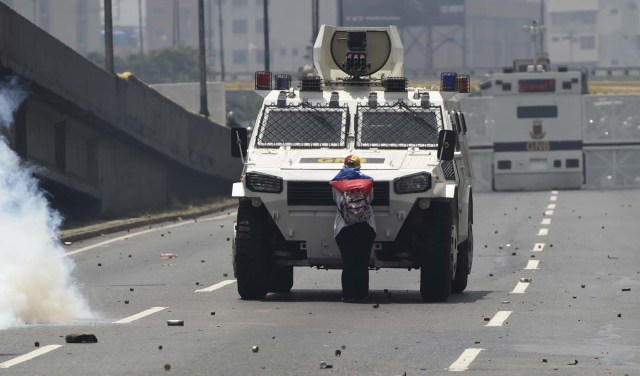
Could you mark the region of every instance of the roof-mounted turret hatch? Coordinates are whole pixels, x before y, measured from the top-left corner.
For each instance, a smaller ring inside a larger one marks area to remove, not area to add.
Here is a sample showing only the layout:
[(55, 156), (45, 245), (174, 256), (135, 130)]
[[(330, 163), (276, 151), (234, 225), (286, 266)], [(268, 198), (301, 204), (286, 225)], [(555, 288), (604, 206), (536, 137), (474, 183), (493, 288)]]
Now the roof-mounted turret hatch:
[(325, 80), (332, 80), (342, 78), (358, 78), (368, 76), (379, 79), (385, 77), (403, 77), (403, 47), (396, 26), (381, 28), (366, 28), (340, 27), (323, 25), (320, 30), (314, 46), (314, 64), (321, 78)]

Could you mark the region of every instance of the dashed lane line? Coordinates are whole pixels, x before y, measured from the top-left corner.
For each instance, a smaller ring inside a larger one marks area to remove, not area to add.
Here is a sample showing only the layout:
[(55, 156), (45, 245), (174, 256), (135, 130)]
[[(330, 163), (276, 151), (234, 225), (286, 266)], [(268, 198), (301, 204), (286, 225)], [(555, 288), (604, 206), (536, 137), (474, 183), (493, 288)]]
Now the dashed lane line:
[(114, 238), (101, 242), (88, 246), (84, 247), (65, 253), (66, 256), (70, 256), (96, 248), (101, 247), (108, 244), (146, 234), (157, 231), (169, 229), (186, 225), (198, 222), (203, 222), (214, 221), (232, 216), (236, 213), (232, 211), (232, 213), (221, 215), (214, 217), (195, 220), (189, 220), (177, 223), (155, 228), (144, 230), (137, 232), (132, 233), (122, 236)]
[(556, 204), (549, 204), (547, 207), (548, 210), (551, 210), (556, 208)]
[(113, 322), (115, 324), (123, 324), (130, 323), (141, 318), (145, 317), (163, 310), (169, 308), (167, 307), (153, 307), (139, 313), (117, 321)]
[(556, 195), (560, 193), (558, 192), (560, 191), (555, 190), (551, 191), (552, 196), (553, 195)]
[(551, 223), (551, 218), (545, 218), (541, 221), (541, 225), (550, 225)]
[(547, 228), (540, 228), (538, 234), (536, 235), (540, 236), (544, 236), (548, 235), (549, 229)]
[(209, 292), (214, 291), (228, 285), (236, 282), (235, 278), (234, 280), (225, 280), (213, 285), (206, 288), (196, 290), (193, 292)]
[(554, 195), (550, 197), (550, 201), (557, 201), (557, 197), (558, 196)]
[(518, 282), (518, 283), (511, 293), (516, 294), (521, 294), (525, 293), (530, 283), (528, 282)]
[(47, 345), (23, 355), (17, 357), (4, 362), (0, 364), (0, 369), (4, 369), (9, 368), (13, 366), (27, 361), (49, 352), (58, 349), (64, 345), (59, 345)]
[(545, 243), (535, 243), (533, 248), (532, 251), (533, 252), (539, 252), (543, 251), (545, 247)]
[(456, 361), (449, 366), (448, 370), (454, 372), (460, 372), (468, 370), (471, 364), (480, 353), (484, 349), (478, 348), (469, 348), (464, 351)]
[(498, 311), (493, 317), (485, 326), (492, 327), (502, 326), (503, 324), (508, 318), (511, 315), (512, 311)]
[(545, 216), (552, 216), (554, 214), (554, 210), (546, 210), (544, 213)]
[(540, 261), (538, 260), (529, 260), (525, 268), (523, 269), (528, 270), (537, 270), (540, 268), (538, 268)]

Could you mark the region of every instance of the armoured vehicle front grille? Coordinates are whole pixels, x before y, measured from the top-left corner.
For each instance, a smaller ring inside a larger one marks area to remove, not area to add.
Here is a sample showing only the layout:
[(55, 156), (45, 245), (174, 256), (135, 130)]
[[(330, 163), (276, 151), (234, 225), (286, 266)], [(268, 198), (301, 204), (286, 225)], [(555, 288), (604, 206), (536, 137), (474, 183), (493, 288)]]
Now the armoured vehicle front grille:
[(442, 169), (446, 180), (455, 180), (454, 164), (453, 161), (442, 161), (441, 164)]
[[(311, 182), (291, 181), (287, 183), (287, 201), (289, 206), (335, 206), (332, 195), (332, 188), (328, 182)], [(389, 206), (389, 182), (374, 182), (374, 199), (371, 206)]]

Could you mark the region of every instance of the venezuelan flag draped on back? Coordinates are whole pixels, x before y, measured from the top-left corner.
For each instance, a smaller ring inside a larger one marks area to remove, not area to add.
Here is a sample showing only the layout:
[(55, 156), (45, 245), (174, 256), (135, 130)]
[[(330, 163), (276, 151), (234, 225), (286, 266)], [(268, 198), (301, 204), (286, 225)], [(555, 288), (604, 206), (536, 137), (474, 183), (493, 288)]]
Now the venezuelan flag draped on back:
[(362, 189), (366, 197), (370, 193), (373, 187), (373, 179), (370, 177), (362, 173), (357, 168), (344, 168), (328, 183), (340, 192), (343, 192), (354, 189)]

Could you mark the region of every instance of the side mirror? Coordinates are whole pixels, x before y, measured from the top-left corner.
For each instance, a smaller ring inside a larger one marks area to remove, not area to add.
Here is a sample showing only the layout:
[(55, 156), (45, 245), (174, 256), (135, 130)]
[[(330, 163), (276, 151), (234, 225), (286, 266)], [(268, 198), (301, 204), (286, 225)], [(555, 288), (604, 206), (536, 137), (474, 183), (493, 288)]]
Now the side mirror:
[(235, 158), (244, 158), (246, 155), (248, 146), (247, 139), (247, 129), (242, 127), (231, 127), (231, 156)]
[(455, 131), (449, 130), (440, 130), (438, 137), (438, 145), (437, 156), (439, 160), (449, 161), (453, 160), (456, 142), (456, 135)]

